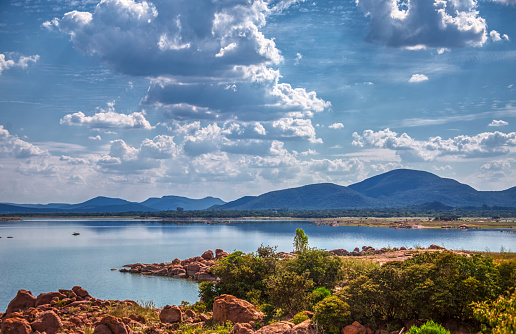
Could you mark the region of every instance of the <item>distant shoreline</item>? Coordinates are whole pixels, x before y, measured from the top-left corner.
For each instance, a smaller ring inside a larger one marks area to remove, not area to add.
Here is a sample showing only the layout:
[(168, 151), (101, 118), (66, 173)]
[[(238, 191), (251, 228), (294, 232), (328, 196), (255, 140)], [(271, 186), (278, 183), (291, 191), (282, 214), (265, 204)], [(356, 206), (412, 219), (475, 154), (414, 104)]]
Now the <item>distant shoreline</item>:
[(465, 230), (470, 229), (515, 229), (512, 232), (516, 231), (516, 218), (506, 218), (496, 219), (480, 217), (462, 217), (451, 220), (437, 220), (432, 217), (351, 217), (322, 218), (302, 217), (262, 217), (258, 216), (252, 217), (226, 217), (222, 218), (190, 217), (155, 217), (127, 216), (123, 215), (117, 216), (108, 215), (104, 216), (96, 215), (42, 215), (7, 217), (0, 217), (0, 222), (19, 221), (37, 219), (83, 219), (106, 220), (144, 221), (157, 222), (164, 222), (180, 224), (188, 223), (209, 224), (222, 224), (257, 221), (298, 221), (311, 222), (319, 226), (352, 226), (375, 227), (402, 229), (461, 229)]

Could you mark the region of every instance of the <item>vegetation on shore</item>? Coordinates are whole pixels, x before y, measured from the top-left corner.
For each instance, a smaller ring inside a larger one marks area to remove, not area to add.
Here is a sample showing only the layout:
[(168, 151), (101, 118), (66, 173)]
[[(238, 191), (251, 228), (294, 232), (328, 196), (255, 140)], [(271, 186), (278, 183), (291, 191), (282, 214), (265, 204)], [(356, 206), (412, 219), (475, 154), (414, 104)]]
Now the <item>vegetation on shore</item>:
[[(220, 283), (204, 282), (199, 286), (201, 304), (208, 309), (212, 308), (214, 297), (223, 294), (231, 294), (256, 304), (266, 315), (268, 321), (279, 321), (304, 311), (315, 312), (313, 320), (327, 333), (338, 333), (347, 324), (356, 321), (374, 328), (401, 329), (407, 321), (431, 320), (443, 324), (450, 321), (467, 324), (471, 329), (478, 329), (482, 326), (488, 332), (493, 328), (495, 333), (510, 333), (499, 329), (514, 323), (516, 316), (515, 297), (500, 297), (514, 292), (516, 287), (516, 259), (497, 258), (482, 254), (458, 254), (451, 251), (423, 252), (407, 260), (381, 264), (370, 261), (363, 265), (357, 265), (357, 260), (350, 262), (319, 249), (309, 247), (302, 230), (297, 230), (294, 244), (297, 256), (292, 258), (280, 258), (273, 247), (263, 246), (254, 253), (235, 252), (220, 260), (212, 270), (220, 279)], [(510, 320), (492, 320), (490, 315), (500, 313)]]

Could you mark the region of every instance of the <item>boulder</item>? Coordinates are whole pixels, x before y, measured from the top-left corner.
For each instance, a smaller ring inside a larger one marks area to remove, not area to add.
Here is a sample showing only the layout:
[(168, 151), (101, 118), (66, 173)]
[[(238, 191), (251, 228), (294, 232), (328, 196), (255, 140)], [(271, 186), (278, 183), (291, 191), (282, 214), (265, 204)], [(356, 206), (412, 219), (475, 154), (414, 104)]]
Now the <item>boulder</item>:
[(130, 319), (139, 323), (144, 324), (146, 323), (146, 319), (141, 315), (132, 314), (129, 316), (129, 320)]
[(33, 294), (29, 291), (25, 290), (21, 289), (23, 290), (19, 290), (16, 296), (8, 305), (7, 309), (5, 313), (8, 315), (8, 314), (22, 310), (24, 310), (31, 307), (35, 307), (36, 297), (32, 295)]
[(446, 248), (433, 244), (429, 246), (428, 249), (432, 249), (437, 250), (445, 249)]
[(213, 309), (213, 321), (219, 323), (224, 323), (228, 320), (234, 323), (247, 323), (253, 320), (259, 320), (263, 319), (263, 313), (258, 310), (254, 305), (246, 301), (231, 295), (224, 294), (215, 298)]
[(315, 328), (314, 324), (312, 324), (310, 319), (308, 319), (296, 325), (290, 330), (289, 334), (316, 334), (317, 332), (316, 328)]
[(251, 334), (255, 332), (251, 324), (247, 323), (237, 323), (233, 328), (230, 334)]
[(200, 270), (203, 266), (201, 263), (197, 262), (191, 262), (193, 263), (189, 263), (186, 267), (186, 271), (189, 277), (194, 277), (195, 273), (199, 272)]
[(335, 250), (330, 250), (329, 253), (333, 255), (341, 256), (345, 256), (349, 254), (349, 252), (345, 249), (333, 249)]
[(132, 334), (132, 331), (122, 320), (110, 315), (107, 315), (102, 318), (95, 328), (93, 334)]
[(218, 259), (220, 259), (228, 256), (229, 254), (225, 252), (221, 249), (216, 249), (215, 255), (216, 254), (215, 258)]
[(201, 256), (202, 258), (206, 260), (210, 260), (214, 258), (214, 256), (213, 251), (209, 250), (207, 251), (205, 251)]
[(291, 330), (295, 325), (293, 323), (286, 321), (282, 321), (280, 322), (272, 323), (272, 324), (265, 326), (261, 328), (257, 331), (254, 333), (259, 334), (289, 334)]
[(341, 334), (366, 334), (366, 327), (355, 321), (350, 325), (346, 326), (341, 330)]
[(7, 318), (2, 321), (0, 329), (1, 333), (6, 334), (31, 334), (32, 330), (27, 320), (21, 317), (21, 314), (17, 313), (11, 313)]
[(30, 324), (34, 331), (45, 332), (48, 334), (56, 334), (62, 326), (61, 320), (54, 311), (48, 310), (50, 311), (45, 311), (38, 314), (36, 320)]
[(68, 297), (64, 294), (59, 292), (51, 292), (47, 293), (42, 293), (38, 295), (36, 299), (35, 304), (36, 307), (40, 305), (49, 304), (51, 303), (52, 299), (56, 297), (60, 300), (67, 298)]
[(186, 309), (188, 310), (184, 310), (186, 311), (184, 312), (187, 317), (192, 318), (196, 318), (197, 316), (197, 314), (195, 313), (196, 312), (190, 309)]
[(174, 305), (175, 306), (166, 305), (162, 310), (159, 315), (160, 321), (163, 323), (171, 323), (182, 322), (183, 320), (183, 314), (182, 310), (178, 307)]
[(72, 289), (73, 292), (78, 296), (82, 298), (84, 298), (88, 296), (89, 294), (86, 289), (83, 288), (79, 286), (74, 286)]

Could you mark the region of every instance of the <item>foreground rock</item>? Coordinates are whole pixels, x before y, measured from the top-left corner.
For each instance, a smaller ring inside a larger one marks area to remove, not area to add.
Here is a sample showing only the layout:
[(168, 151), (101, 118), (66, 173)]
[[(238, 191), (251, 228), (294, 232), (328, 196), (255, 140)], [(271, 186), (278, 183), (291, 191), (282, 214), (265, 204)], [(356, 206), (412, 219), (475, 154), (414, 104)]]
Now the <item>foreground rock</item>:
[(229, 320), (234, 323), (248, 323), (252, 321), (261, 321), (265, 315), (257, 309), (254, 305), (246, 301), (230, 295), (223, 294), (215, 299), (213, 307), (213, 321), (220, 323), (224, 323)]

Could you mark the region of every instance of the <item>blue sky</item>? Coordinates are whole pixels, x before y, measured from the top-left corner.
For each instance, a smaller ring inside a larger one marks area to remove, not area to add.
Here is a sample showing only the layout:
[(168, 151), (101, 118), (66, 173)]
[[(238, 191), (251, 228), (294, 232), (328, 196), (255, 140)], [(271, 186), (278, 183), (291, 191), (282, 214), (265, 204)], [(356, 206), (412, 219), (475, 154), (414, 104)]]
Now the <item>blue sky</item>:
[(4, 0), (0, 6), (0, 201), (20, 203), (78, 202), (100, 195), (140, 201), (152, 196), (179, 195), (195, 198), (214, 196), (225, 200), (323, 181), (347, 185), (396, 168), (413, 168), (460, 180), (479, 190), (502, 190), (516, 185), (516, 2), (512, 0), (404, 0), (311, 1), (291, 0), (155, 0)]

